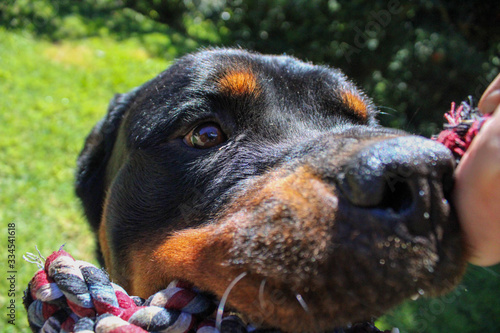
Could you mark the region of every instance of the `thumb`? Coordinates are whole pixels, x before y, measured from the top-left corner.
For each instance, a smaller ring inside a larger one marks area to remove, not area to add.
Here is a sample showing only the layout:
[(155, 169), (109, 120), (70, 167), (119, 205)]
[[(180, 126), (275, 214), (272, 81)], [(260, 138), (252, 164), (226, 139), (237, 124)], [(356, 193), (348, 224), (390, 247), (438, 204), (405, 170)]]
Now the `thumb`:
[(479, 102), (478, 106), (480, 110), (483, 114), (493, 113), (500, 103), (500, 73), (495, 79), (488, 87), (483, 94)]

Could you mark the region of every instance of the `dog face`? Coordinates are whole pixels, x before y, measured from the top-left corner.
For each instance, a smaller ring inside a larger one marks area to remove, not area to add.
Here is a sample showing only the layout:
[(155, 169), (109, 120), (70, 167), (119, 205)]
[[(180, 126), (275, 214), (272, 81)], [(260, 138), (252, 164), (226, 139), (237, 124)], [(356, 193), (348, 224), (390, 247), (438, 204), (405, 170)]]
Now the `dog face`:
[(190, 281), (199, 288), (221, 297), (231, 282), (242, 273), (247, 273), (231, 290), (227, 303), (257, 325), (276, 327), (286, 331), (323, 331), (378, 316), (405, 299), (419, 292), (433, 295), (447, 291), (456, 284), (464, 269), (464, 255), (458, 224), (447, 199), (452, 186), (453, 158), (445, 147), (426, 139), (377, 125), (373, 103), (337, 70), (308, 64), (287, 56), (266, 56), (243, 51), (222, 49), (204, 51), (184, 57), (156, 78), (127, 94), (117, 95), (111, 103), (106, 117), (94, 127), (78, 160), (77, 190), (88, 218), (97, 235), (104, 262), (113, 279), (133, 294), (145, 297), (163, 288), (174, 278)]

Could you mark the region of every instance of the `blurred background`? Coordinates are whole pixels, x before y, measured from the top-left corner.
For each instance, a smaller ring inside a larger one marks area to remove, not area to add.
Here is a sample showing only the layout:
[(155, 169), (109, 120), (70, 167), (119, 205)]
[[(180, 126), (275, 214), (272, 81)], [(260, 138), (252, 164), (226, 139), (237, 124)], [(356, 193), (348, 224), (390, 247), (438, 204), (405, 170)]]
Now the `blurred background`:
[[(500, 4), (498, 0), (449, 2), (434, 0), (396, 1), (276, 0), (78, 0), (2, 0), (0, 4), (0, 218), (4, 232), (2, 238), (3, 260), (7, 265), (8, 244), (15, 244), (16, 325), (8, 324), (9, 284), (6, 271), (0, 275), (1, 332), (23, 332), (28, 330), (21, 298), (24, 289), (38, 267), (21, 259), (26, 252), (36, 252), (35, 246), (46, 256), (64, 244), (69, 252), (78, 259), (93, 261), (94, 242), (73, 192), (73, 179), (76, 158), (90, 129), (105, 113), (108, 102), (115, 92), (125, 92), (153, 77), (171, 64), (174, 59), (203, 47), (216, 46), (240, 47), (266, 53), (287, 54), (312, 62), (340, 68), (373, 98), (381, 113), (379, 119), (383, 125), (400, 128), (426, 136), (438, 133), (442, 127), (443, 116), (452, 101), (459, 102), (471, 95), (476, 101), (500, 69)], [(399, 327), (401, 332), (500, 332), (500, 266), (485, 268), (470, 266), (462, 284), (453, 292), (440, 298), (411, 300), (377, 321), (379, 328)], [(15, 240), (8, 243), (7, 224), (15, 225)]]

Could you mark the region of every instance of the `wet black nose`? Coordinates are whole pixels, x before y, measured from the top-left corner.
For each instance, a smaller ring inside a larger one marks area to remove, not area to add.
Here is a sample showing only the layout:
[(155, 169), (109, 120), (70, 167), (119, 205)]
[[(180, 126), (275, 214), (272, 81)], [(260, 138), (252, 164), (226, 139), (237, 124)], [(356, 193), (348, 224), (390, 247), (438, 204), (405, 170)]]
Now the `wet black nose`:
[(402, 220), (407, 224), (409, 231), (415, 234), (424, 234), (428, 232), (430, 224), (422, 222), (432, 218), (438, 213), (435, 208), (447, 203), (447, 198), (452, 186), (452, 176), (454, 168), (454, 160), (448, 149), (442, 145), (427, 139), (415, 136), (404, 136), (375, 143), (361, 150), (342, 167), (342, 171), (337, 176), (337, 183), (343, 195), (353, 206), (365, 209), (367, 214), (376, 214), (380, 219)]

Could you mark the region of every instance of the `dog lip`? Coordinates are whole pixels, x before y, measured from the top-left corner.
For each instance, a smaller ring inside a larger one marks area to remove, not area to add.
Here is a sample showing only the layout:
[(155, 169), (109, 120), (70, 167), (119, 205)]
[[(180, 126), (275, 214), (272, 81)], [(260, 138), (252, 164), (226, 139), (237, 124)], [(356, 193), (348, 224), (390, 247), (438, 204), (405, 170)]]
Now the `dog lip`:
[[(259, 290), (259, 294), (254, 303), (258, 303), (259, 311), (249, 312), (242, 310), (240, 306), (236, 305), (235, 306), (226, 304), (224, 308), (224, 312), (229, 312), (238, 317), (244, 322), (247, 327), (260, 332), (274, 331), (279, 332), (308, 332), (325, 333), (334, 330), (340, 330), (340, 332), (359, 332), (355, 328), (363, 327), (362, 332), (380, 332), (373, 323), (373, 317), (382, 315), (384, 311), (370, 310), (369, 315), (363, 316), (349, 320), (338, 321), (334, 313), (325, 316), (325, 307), (322, 307), (308, 301), (308, 291), (302, 292), (293, 291), (292, 287), (284, 287), (281, 282), (275, 284), (268, 280), (262, 280), (257, 277), (257, 281), (264, 281), (264, 283), (256, 283), (254, 287)], [(322, 295), (329, 294), (327, 288), (322, 292), (317, 290), (315, 294)], [(366, 313), (365, 304), (360, 303), (358, 308)], [(279, 314), (275, 310), (282, 307), (282, 304), (287, 304), (288, 308), (277, 310)], [(256, 277), (251, 273), (246, 273), (247, 278)], [(422, 290), (419, 288), (414, 290), (414, 293), (418, 293)], [(274, 295), (280, 295), (273, 300)], [(397, 300), (398, 304), (402, 299)], [(215, 297), (218, 302), (219, 297)], [(342, 308), (337, 308), (338, 312)], [(282, 316), (285, 312), (286, 316)]]
[[(366, 319), (361, 319), (343, 322), (336, 325), (331, 324), (335, 321), (328, 317), (324, 316), (320, 318), (316, 318), (314, 314), (318, 309), (311, 304), (307, 302), (307, 297), (302, 297), (307, 293), (296, 292), (290, 287), (284, 287), (278, 283), (275, 284), (271, 281), (267, 279), (262, 283), (255, 284), (255, 288), (259, 290), (258, 300), (253, 303), (258, 303), (260, 310), (258, 314), (242, 310), (241, 306), (224, 303), (224, 312), (228, 312), (240, 318), (245, 325), (249, 325), (250, 328), (256, 330), (283, 332), (294, 332), (298, 330), (305, 332), (329, 332), (333, 329), (340, 329), (348, 327), (368, 325), (370, 330), (367, 329), (362, 332), (379, 332), (370, 320)], [(283, 311), (278, 309), (281, 314), (286, 313), (287, 317), (276, 315), (275, 309), (282, 308), (282, 304), (287, 304), (289, 307)], [(220, 304), (221, 300), (224, 296), (219, 297), (208, 290), (207, 294), (212, 296), (216, 302), (216, 304)], [(242, 280), (246, 277), (251, 279), (256, 277), (251, 273), (246, 272)], [(298, 320), (296, 319), (300, 318), (297, 325), (288, 323)], [(232, 280), (237, 280), (241, 275)], [(230, 299), (231, 294), (229, 291), (228, 295)], [(291, 309), (295, 314), (290, 313)]]

